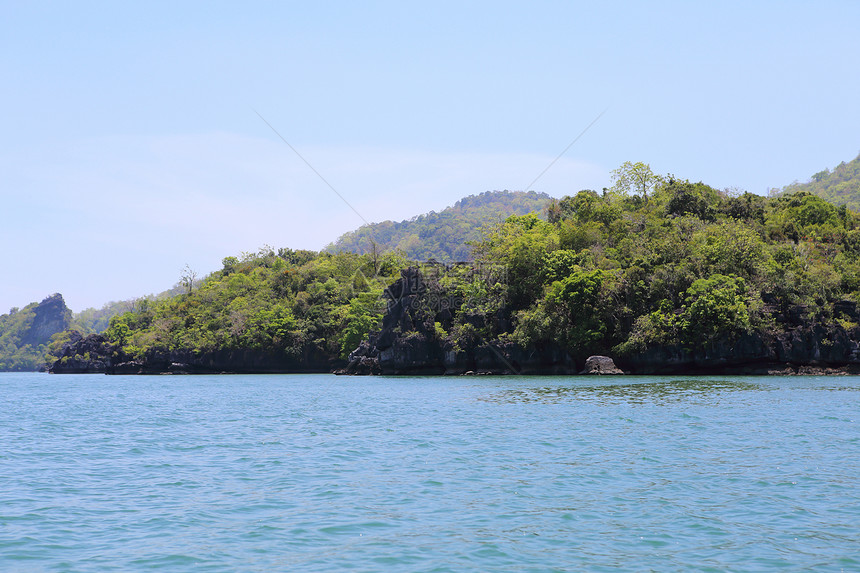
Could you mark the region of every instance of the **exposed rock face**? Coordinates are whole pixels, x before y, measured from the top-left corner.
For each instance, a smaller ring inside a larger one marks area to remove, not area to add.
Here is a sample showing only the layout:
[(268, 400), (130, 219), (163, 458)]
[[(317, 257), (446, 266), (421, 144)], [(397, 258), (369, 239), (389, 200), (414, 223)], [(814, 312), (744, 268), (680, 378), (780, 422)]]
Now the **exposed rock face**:
[(553, 344), (526, 349), (512, 343), (488, 343), (479, 339), (466, 348), (458, 349), (438, 336), (434, 323), (450, 321), (452, 308), (431, 303), (427, 285), (416, 267), (401, 271), (401, 278), (388, 288), (386, 294), (388, 305), (381, 329), (350, 354), (348, 367), (337, 372), (343, 374), (404, 374), (431, 375), (477, 373), (500, 374), (563, 374), (576, 372), (575, 363), (564, 350)]
[(60, 358), (50, 367), (49, 372), (58, 374), (91, 373), (104, 373), (110, 370), (117, 353), (115, 347), (109, 343), (104, 336), (97, 334), (92, 334), (85, 337), (78, 331), (71, 331), (70, 341), (64, 344)]
[(292, 357), (285, 354), (278, 355), (250, 349), (223, 348), (215, 351), (198, 353), (188, 350), (149, 353), (143, 360), (133, 360), (129, 356), (114, 362), (113, 366), (107, 370), (107, 374), (218, 374), (225, 373), (248, 374), (285, 373), (312, 373), (331, 372), (333, 365), (325, 356)]
[(624, 372), (616, 366), (612, 358), (605, 356), (591, 356), (586, 360), (584, 369), (579, 373), (585, 375), (615, 375), (624, 374)]
[(458, 352), (451, 350), (446, 354), (446, 374), (464, 374), (470, 372), (480, 374), (511, 374), (530, 375), (553, 374), (561, 375), (576, 373), (575, 361), (561, 348), (553, 343), (537, 347), (524, 348), (514, 343), (499, 344), (495, 343), (486, 343), (479, 346), (465, 349)]
[(637, 354), (625, 357), (621, 363), (632, 372), (646, 374), (696, 373), (707, 374), (717, 373), (770, 374), (806, 374), (844, 372), (860, 372), (860, 328), (845, 329), (837, 325), (805, 324), (774, 335), (756, 332), (744, 335), (734, 341), (718, 341), (702, 348), (692, 349), (676, 346), (651, 347)]
[(66, 306), (62, 295), (55, 294), (45, 299), (34, 308), (34, 315), (32, 323), (21, 338), (21, 346), (28, 345), (36, 346), (47, 343), (55, 333), (66, 331), (71, 323), (72, 313)]
[(378, 352), (375, 347), (371, 346), (370, 341), (364, 341), (348, 356), (348, 363), (345, 368), (336, 370), (334, 374), (364, 375), (381, 374), (381, 370), (379, 366)]
[(344, 373), (367, 374), (377, 373), (394, 374), (444, 374), (444, 354), (440, 342), (435, 336), (434, 315), (422, 306), (422, 298), (428, 289), (417, 268), (409, 268), (402, 271), (399, 279), (386, 290), (387, 311), (384, 316), (381, 330), (351, 353)]
[(121, 352), (119, 348), (110, 344), (104, 336), (95, 334), (85, 337), (73, 330), (70, 342), (64, 345), (60, 358), (50, 367), (50, 372), (58, 374), (85, 373), (130, 374), (197, 374), (242, 373), (330, 372), (333, 365), (323, 356), (292, 357), (285, 355), (274, 355), (250, 349), (223, 349), (211, 352), (197, 353), (190, 351), (175, 351), (149, 354), (142, 360), (137, 360)]

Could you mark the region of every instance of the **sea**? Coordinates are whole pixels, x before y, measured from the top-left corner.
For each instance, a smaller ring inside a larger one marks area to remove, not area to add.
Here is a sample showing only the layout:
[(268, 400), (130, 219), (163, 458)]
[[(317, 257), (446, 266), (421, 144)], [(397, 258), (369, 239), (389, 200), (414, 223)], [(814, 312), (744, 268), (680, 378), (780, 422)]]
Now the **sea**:
[(459, 572), (702, 571), (860, 571), (860, 377), (490, 377), (340, 377), (326, 375), (115, 376), (0, 373), (0, 571), (357, 571)]

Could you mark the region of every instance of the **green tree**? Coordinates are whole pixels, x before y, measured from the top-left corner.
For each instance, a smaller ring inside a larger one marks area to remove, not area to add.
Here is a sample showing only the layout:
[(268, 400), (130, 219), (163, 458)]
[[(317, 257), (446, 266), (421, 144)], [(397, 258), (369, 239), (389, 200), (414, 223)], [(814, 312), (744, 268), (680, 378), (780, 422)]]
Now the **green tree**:
[(365, 303), (363, 303), (357, 298), (350, 300), (344, 320), (345, 326), (341, 332), (339, 339), (340, 356), (344, 359), (348, 357), (349, 353), (356, 349), (362, 341), (366, 339), (370, 331), (378, 326), (379, 316)]
[(611, 172), (613, 185), (609, 190), (621, 196), (626, 196), (632, 193), (640, 195), (647, 200), (648, 193), (664, 182), (664, 178), (654, 173), (648, 164), (641, 162), (632, 163), (628, 161), (623, 163), (620, 167)]
[(508, 269), (510, 290), (509, 291), (511, 305), (516, 309), (523, 308), (538, 299), (542, 293), (542, 267), (544, 256), (558, 247), (558, 236), (554, 225), (540, 219), (534, 214), (510, 217), (496, 228), (485, 236), (484, 240), (476, 245), (476, 254), (485, 260), (505, 265)]
[(692, 241), (697, 254), (701, 255), (706, 266), (707, 272), (726, 273), (737, 273), (749, 278), (758, 274), (760, 265), (764, 262), (766, 254), (764, 241), (754, 229), (739, 221), (728, 219), (706, 227), (693, 235)]
[(122, 347), (125, 345), (129, 337), (131, 330), (128, 324), (128, 320), (134, 320), (133, 313), (127, 313), (119, 316), (115, 316), (110, 319), (109, 326), (104, 335), (112, 342)]
[(566, 333), (562, 333), (568, 346), (575, 355), (580, 356), (590, 354), (606, 338), (608, 325), (603, 314), (607, 303), (603, 286), (609, 275), (601, 270), (586, 271), (575, 269), (571, 274), (561, 280), (552, 283), (547, 292), (546, 299), (549, 311), (563, 313), (567, 321)]
[(696, 280), (686, 293), (686, 306), (682, 315), (684, 336), (687, 342), (703, 344), (718, 337), (733, 336), (750, 330), (752, 326), (746, 284), (744, 280), (735, 276), (716, 274), (707, 278)]
[(672, 180), (665, 185), (664, 191), (671, 197), (666, 207), (668, 213), (676, 216), (691, 215), (710, 221), (715, 219), (716, 211), (721, 199), (718, 192), (714, 189), (700, 182), (694, 184), (687, 181)]

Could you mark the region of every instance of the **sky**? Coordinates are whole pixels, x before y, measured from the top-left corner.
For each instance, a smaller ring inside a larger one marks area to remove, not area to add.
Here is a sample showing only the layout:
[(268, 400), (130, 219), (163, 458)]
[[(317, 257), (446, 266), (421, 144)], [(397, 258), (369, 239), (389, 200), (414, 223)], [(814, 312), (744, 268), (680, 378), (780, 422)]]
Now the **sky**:
[(611, 185), (611, 171), (626, 161), (644, 161), (657, 173), (763, 194), (856, 157), (860, 149), (859, 1), (639, 2), (447, 2), (161, 2), (0, 2), (0, 254), (0, 314), (59, 292), (74, 311), (163, 291), (177, 283), (186, 264), (201, 275), (220, 269), (222, 259), (270, 246), (318, 250), (366, 222), (406, 219), (488, 190), (521, 190), (551, 166), (530, 188), (557, 197)]

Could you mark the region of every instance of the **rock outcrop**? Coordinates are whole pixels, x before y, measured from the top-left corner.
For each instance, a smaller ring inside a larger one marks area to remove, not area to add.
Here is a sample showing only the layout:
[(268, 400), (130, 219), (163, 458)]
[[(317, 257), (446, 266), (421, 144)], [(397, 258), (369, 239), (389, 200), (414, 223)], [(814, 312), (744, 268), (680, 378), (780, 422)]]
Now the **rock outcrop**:
[[(343, 374), (411, 374), (415, 375), (498, 374), (565, 374), (576, 373), (575, 363), (568, 354), (556, 344), (547, 344), (539, 347), (525, 348), (513, 343), (488, 342), (478, 337), (463, 348), (456, 347), (437, 332), (436, 324), (450, 324), (452, 315), (456, 310), (456, 304), (446, 304), (444, 297), (440, 300), (439, 293), (431, 292), (418, 268), (412, 267), (402, 271), (399, 279), (386, 290), (387, 309), (379, 332), (373, 334), (349, 355), (348, 365), (336, 373)], [(500, 316), (493, 319), (501, 323), (505, 317)]]
[(845, 329), (837, 325), (805, 324), (774, 334), (755, 332), (744, 335), (733, 341), (724, 340), (711, 343), (703, 347), (691, 349), (677, 345), (655, 346), (625, 357), (620, 361), (624, 367), (634, 373), (649, 374), (771, 374), (860, 373), (860, 328)]
[(261, 351), (256, 349), (223, 348), (211, 351), (199, 352), (188, 350), (162, 351), (150, 352), (142, 359), (132, 359), (128, 357), (115, 363), (106, 373), (110, 374), (262, 374), (285, 373), (328, 373), (336, 366), (324, 356), (295, 357), (284, 354), (278, 354)]
[(65, 304), (63, 297), (58, 293), (46, 298), (33, 308), (33, 319), (26, 331), (21, 334), (20, 346), (29, 345), (36, 346), (48, 343), (53, 335), (68, 329), (71, 322), (72, 314)]
[(605, 356), (591, 356), (586, 359), (584, 369), (579, 373), (585, 375), (615, 375), (624, 374), (624, 372), (616, 366), (612, 358)]
[(226, 348), (208, 352), (197, 352), (186, 350), (151, 352), (141, 359), (126, 355), (117, 346), (110, 344), (104, 336), (95, 333), (85, 337), (73, 330), (68, 343), (64, 344), (59, 357), (48, 370), (56, 374), (91, 373), (122, 374), (208, 374), (235, 373), (239, 374), (301, 372), (314, 373), (330, 372), (334, 366), (325, 356), (312, 355), (301, 357), (271, 354), (252, 349), (236, 349)]
[(69, 339), (63, 346), (60, 352), (60, 356), (51, 366), (48, 372), (56, 374), (105, 373), (111, 370), (114, 361), (118, 354), (118, 349), (109, 343), (105, 337), (99, 334), (84, 336), (79, 332), (74, 330), (70, 332)]
[(378, 350), (368, 341), (363, 341), (348, 357), (348, 363), (346, 367), (341, 369), (335, 370), (335, 374), (362, 375), (373, 375), (382, 373), (379, 365)]
[[(723, 339), (693, 348), (676, 345), (654, 346), (620, 358), (619, 363), (624, 369), (635, 373), (660, 374), (686, 373), (695, 374), (811, 374), (860, 373), (860, 327), (845, 328), (836, 319), (823, 322), (809, 315), (809, 309), (801, 304), (784, 308), (766, 307), (778, 328), (775, 332), (754, 331), (731, 340)], [(834, 312), (849, 324), (860, 324), (860, 312), (855, 301), (843, 300), (834, 303)]]
[(427, 291), (427, 286), (417, 268), (409, 268), (401, 271), (401, 278), (387, 288), (384, 294), (387, 307), (380, 331), (372, 335), (349, 355), (347, 367), (337, 373), (354, 374), (443, 374), (445, 370), (443, 349), (435, 333), (433, 312), (422, 304), (422, 299)]

